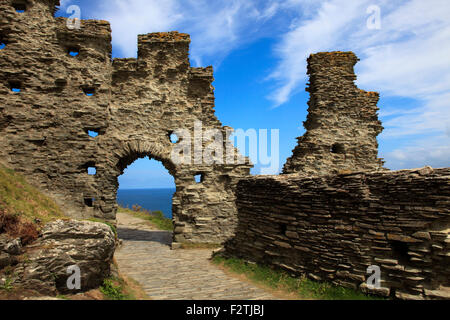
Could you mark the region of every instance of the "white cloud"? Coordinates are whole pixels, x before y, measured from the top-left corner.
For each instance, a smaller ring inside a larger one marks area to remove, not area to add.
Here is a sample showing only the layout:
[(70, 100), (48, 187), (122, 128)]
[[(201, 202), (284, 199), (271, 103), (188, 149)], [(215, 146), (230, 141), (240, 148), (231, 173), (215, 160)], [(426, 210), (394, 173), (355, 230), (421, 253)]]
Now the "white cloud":
[(391, 119), (384, 121), (385, 131), (381, 134), (384, 138), (426, 134), (442, 134), (446, 132), (450, 126), (450, 92), (446, 92), (428, 96), (423, 102), (423, 106), (409, 110), (405, 110), (399, 109)]
[(445, 136), (437, 136), (432, 139), (422, 139), (414, 141), (414, 145), (409, 145), (396, 149), (393, 151), (386, 154), (386, 166), (389, 168), (394, 170), (408, 168), (419, 168), (428, 165), (435, 168), (450, 167), (450, 135)]
[(64, 8), (68, 6), (72, 1), (73, 0), (60, 0), (60, 8)]
[(135, 57), (137, 54), (137, 35), (153, 32), (170, 31), (183, 17), (179, 10), (177, 0), (167, 0), (163, 1), (155, 0), (110, 0), (108, 1), (102, 1), (99, 5), (98, 10), (95, 10), (96, 17), (101, 19), (108, 20), (111, 24), (113, 39), (113, 44), (120, 52), (123, 57)]
[(179, 30), (190, 34), (192, 39), (191, 48), (191, 58), (196, 65), (202, 65), (204, 60), (213, 61), (218, 64), (232, 50), (242, 43), (263, 36), (257, 32), (262, 25), (277, 13), (280, 0), (262, 1), (233, 0), (229, 1), (187, 0), (113, 0), (99, 2), (95, 10), (95, 18), (104, 19), (111, 22), (113, 34), (113, 44), (116, 50), (120, 50), (119, 55), (125, 57), (135, 57), (137, 50), (137, 35), (155, 32)]
[(292, 30), (285, 35), (275, 50), (280, 59), (277, 69), (268, 78), (275, 80), (279, 83), (279, 87), (270, 95), (270, 99), (274, 101), (276, 107), (287, 101), (295, 90), (304, 87), (306, 76), (306, 59), (312, 53), (320, 51), (335, 50), (347, 50), (351, 48), (340, 40), (347, 34), (349, 27), (349, 23), (358, 18), (364, 18), (365, 10), (367, 7), (366, 1), (335, 0), (324, 2), (324, 0), (319, 8), (316, 3), (312, 5), (309, 1), (296, 1), (295, 3), (311, 17), (311, 18), (299, 20), (297, 26), (292, 26)]

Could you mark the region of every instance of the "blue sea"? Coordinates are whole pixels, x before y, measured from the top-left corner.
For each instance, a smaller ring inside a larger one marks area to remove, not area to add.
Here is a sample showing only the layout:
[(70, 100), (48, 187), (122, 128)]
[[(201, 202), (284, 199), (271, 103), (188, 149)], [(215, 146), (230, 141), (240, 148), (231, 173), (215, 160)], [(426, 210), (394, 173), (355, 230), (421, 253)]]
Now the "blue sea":
[(175, 189), (173, 188), (168, 188), (164, 189), (119, 189), (117, 193), (117, 202), (120, 206), (125, 207), (131, 208), (135, 204), (136, 204), (150, 211), (162, 211), (165, 217), (172, 218), (172, 199)]

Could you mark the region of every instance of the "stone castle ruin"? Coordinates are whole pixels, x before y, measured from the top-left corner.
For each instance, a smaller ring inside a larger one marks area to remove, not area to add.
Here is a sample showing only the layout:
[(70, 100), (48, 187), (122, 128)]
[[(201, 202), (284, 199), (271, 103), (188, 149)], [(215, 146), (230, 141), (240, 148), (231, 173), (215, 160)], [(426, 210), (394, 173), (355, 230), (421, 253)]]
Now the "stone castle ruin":
[[(310, 97), (306, 131), (279, 176), (251, 176), (249, 159), (232, 164), (220, 159), (209, 164), (177, 164), (170, 155), (179, 142), (171, 141), (170, 135), (180, 128), (193, 132), (193, 145), (200, 139), (204, 149), (209, 143), (194, 134), (195, 123), (200, 121), (204, 130), (215, 129), (222, 131), (224, 148), (234, 149), (236, 158), (243, 158), (228, 140), (229, 128), (221, 125), (214, 113), (213, 69), (190, 67), (188, 55), (190, 39), (188, 35), (176, 32), (146, 34), (138, 36), (138, 58), (111, 59), (111, 28), (107, 21), (83, 20), (80, 29), (69, 29), (65, 18), (54, 18), (56, 0), (0, 0), (0, 42), (5, 46), (0, 51), (0, 159), (10, 167), (21, 173), (58, 202), (68, 215), (75, 218), (97, 217), (106, 220), (115, 221), (118, 178), (135, 159), (147, 156), (160, 161), (175, 179), (176, 191), (173, 200), (174, 243), (225, 243), (225, 254), (278, 267), (291, 273), (383, 295), (408, 299), (449, 298), (450, 169), (427, 168), (392, 172), (384, 168), (382, 159), (378, 158), (377, 136), (383, 129), (377, 115), (378, 93), (359, 90), (353, 82), (356, 78), (353, 68), (358, 59), (352, 52), (315, 53), (308, 60), (309, 87)], [(381, 285), (376, 287), (367, 286), (367, 269), (376, 265), (381, 271)]]
[[(188, 52), (190, 40), (189, 35), (175, 32), (141, 35), (138, 39), (138, 59), (111, 59), (111, 30), (108, 21), (83, 20), (80, 29), (68, 29), (66, 18), (54, 18), (55, 7), (60, 1), (42, 0), (26, 1), (0, 0), (0, 38), (7, 45), (0, 52), (0, 157), (16, 170), (23, 173), (55, 199), (71, 217), (96, 217), (114, 221), (117, 208), (116, 199), (118, 179), (126, 167), (139, 158), (147, 156), (160, 161), (175, 179), (176, 191), (173, 200), (174, 242), (210, 242), (219, 243), (232, 236), (236, 220), (236, 209), (233, 189), (240, 177), (248, 175), (251, 165), (247, 164), (175, 165), (171, 159), (172, 143), (169, 135), (178, 128), (193, 130), (195, 121), (201, 121), (204, 129), (221, 129), (226, 136), (226, 129), (214, 115), (213, 68), (192, 68), (189, 64)], [(201, 183), (196, 183), (195, 175), (201, 175)], [(15, 10), (19, 6), (25, 10), (21, 14)], [(95, 138), (90, 136), (89, 131), (98, 134)]]
[(377, 115), (379, 94), (375, 92), (368, 92), (358, 89), (354, 83), (356, 77), (353, 67), (359, 59), (352, 53), (344, 52), (312, 54), (308, 59), (308, 74), (310, 78), (310, 84), (307, 90), (310, 94), (309, 106), (307, 119), (304, 125), (307, 130), (304, 136), (298, 138), (298, 144), (284, 166), (283, 173), (297, 173), (307, 176), (315, 175), (332, 174), (342, 170), (359, 171), (375, 171), (382, 170), (383, 162), (378, 157), (378, 148), (377, 137), (383, 129)]

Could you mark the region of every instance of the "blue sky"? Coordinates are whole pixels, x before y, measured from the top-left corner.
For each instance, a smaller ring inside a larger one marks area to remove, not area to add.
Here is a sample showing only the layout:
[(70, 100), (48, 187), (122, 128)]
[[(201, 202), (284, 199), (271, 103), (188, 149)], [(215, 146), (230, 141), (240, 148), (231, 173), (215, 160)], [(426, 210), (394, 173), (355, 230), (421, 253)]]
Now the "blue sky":
[[(306, 82), (306, 59), (309, 54), (320, 51), (354, 51), (361, 60), (355, 70), (358, 76), (357, 84), (360, 89), (381, 92), (380, 114), (385, 130), (379, 137), (379, 156), (385, 158), (388, 169), (415, 168), (430, 165), (434, 167), (450, 167), (450, 3), (446, 0), (407, 0), (399, 1), (377, 0), (221, 0), (106, 0), (90, 1), (63, 0), (58, 16), (71, 16), (65, 11), (69, 5), (79, 5), (83, 19), (103, 19), (111, 22), (113, 33), (113, 57), (137, 57), (137, 34), (174, 30), (189, 33), (192, 39), (190, 57), (192, 66), (213, 66), (215, 71), (216, 114), (223, 124), (235, 128), (280, 129), (280, 169), (296, 144), (296, 138), (304, 133), (302, 122), (306, 119), (308, 95), (305, 91)], [(173, 180), (160, 164), (146, 160), (138, 160), (119, 178), (120, 188), (173, 187)], [(368, 8), (374, 5), (380, 8), (380, 29), (367, 28), (367, 21), (373, 14)], [(259, 173), (258, 166), (252, 173)]]

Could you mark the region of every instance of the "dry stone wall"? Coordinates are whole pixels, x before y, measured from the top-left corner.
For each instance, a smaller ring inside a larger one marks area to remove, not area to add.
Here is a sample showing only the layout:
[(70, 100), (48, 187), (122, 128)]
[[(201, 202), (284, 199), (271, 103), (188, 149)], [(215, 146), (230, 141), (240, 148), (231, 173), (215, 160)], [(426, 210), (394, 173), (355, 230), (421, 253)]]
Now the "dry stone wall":
[[(175, 145), (168, 136), (174, 131), (181, 128), (192, 132), (193, 143), (201, 138), (194, 136), (195, 122), (201, 122), (204, 132), (208, 129), (216, 129), (223, 133), (224, 147), (230, 147), (225, 135), (230, 134), (214, 115), (213, 68), (190, 68), (188, 54), (190, 39), (188, 35), (175, 32), (140, 35), (138, 39), (138, 58), (111, 60), (111, 28), (107, 21), (82, 20), (80, 29), (69, 29), (65, 18), (54, 18), (55, 7), (60, 3), (55, 0), (0, 0), (0, 42), (7, 44), (0, 52), (0, 158), (9, 166), (22, 173), (33, 183), (57, 201), (69, 216), (77, 218), (93, 216), (114, 221), (117, 208), (116, 197), (118, 178), (134, 160), (146, 156), (161, 161), (175, 179), (176, 191), (173, 200), (174, 242), (221, 242), (233, 235), (236, 224), (236, 213), (234, 189), (239, 178), (248, 175), (251, 166), (247, 160), (242, 164), (225, 164), (220, 159), (211, 163), (179, 164), (173, 162), (171, 153)], [(200, 174), (203, 180), (198, 184), (194, 177)], [(98, 134), (95, 138), (89, 135), (90, 130)], [(16, 11), (18, 3), (25, 11)], [(96, 174), (87, 174), (91, 168)], [(209, 142), (202, 139), (203, 147)]]
[[(359, 288), (366, 292), (405, 299), (421, 299), (450, 298), (450, 176), (450, 169), (426, 169), (371, 173), (358, 172), (347, 174), (305, 178), (297, 175), (263, 176), (246, 178), (240, 181), (237, 188), (238, 226), (235, 238), (226, 244), (226, 253), (254, 262), (275, 266), (298, 276), (304, 274), (315, 280), (326, 281), (346, 287)], [(366, 283), (368, 277), (367, 268), (372, 265), (380, 266), (381, 272), (381, 289), (369, 289)]]
[(356, 76), (354, 72), (354, 66), (359, 60), (353, 52), (324, 52), (311, 55), (308, 59), (308, 74), (310, 78), (310, 83), (307, 90), (310, 94), (307, 120), (303, 123), (307, 133), (298, 139), (298, 144), (293, 151), (293, 155), (288, 159), (283, 169), (283, 173), (296, 173), (305, 176), (335, 173), (345, 170), (377, 171), (382, 169), (383, 161), (378, 158), (378, 149), (377, 136), (382, 132), (383, 128), (377, 116), (379, 95), (375, 92), (368, 92), (358, 89), (354, 83)]

